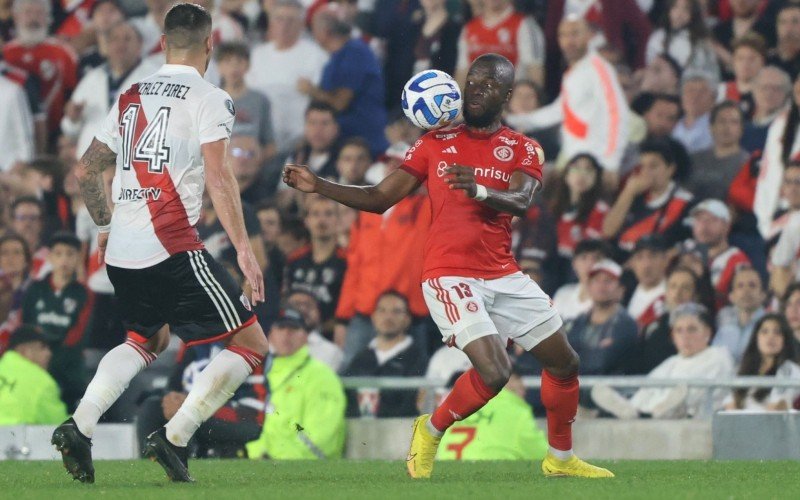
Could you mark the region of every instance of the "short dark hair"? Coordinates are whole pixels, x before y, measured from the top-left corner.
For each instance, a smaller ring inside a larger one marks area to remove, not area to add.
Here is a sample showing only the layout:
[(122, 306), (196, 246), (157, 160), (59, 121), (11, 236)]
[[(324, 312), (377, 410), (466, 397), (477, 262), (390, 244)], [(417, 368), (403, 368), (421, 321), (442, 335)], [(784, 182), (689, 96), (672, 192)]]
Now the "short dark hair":
[(681, 105), (679, 97), (676, 95), (660, 92), (645, 92), (636, 97), (630, 106), (637, 114), (642, 115), (646, 114), (657, 103), (661, 101), (667, 102), (678, 107), (679, 111), (681, 110)]
[(393, 297), (397, 298), (402, 301), (406, 310), (407, 314), (411, 315), (410, 304), (408, 299), (405, 295), (398, 291), (394, 289), (390, 289), (381, 293), (377, 298), (375, 302), (376, 306), (383, 298), (388, 297)]
[(307, 118), (311, 111), (325, 112), (330, 113), (332, 117), (335, 117), (337, 113), (336, 109), (331, 105), (325, 102), (319, 101), (312, 101), (306, 109), (304, 116)]
[(727, 109), (732, 109), (736, 110), (740, 118), (740, 120), (744, 125), (745, 116), (741, 109), (737, 103), (731, 100), (725, 100), (715, 105), (712, 109), (710, 113), (710, 123), (714, 124), (719, 114), (723, 111)]
[(210, 14), (201, 6), (190, 3), (177, 3), (166, 13), (164, 24), (164, 31), (169, 45), (179, 49), (187, 49), (192, 48), (204, 42), (211, 32), (212, 20)]
[(640, 155), (647, 154), (655, 154), (662, 157), (663, 160), (668, 164), (675, 164), (677, 162), (673, 144), (665, 138), (658, 138), (650, 137), (643, 141), (640, 146)]
[(743, 264), (734, 268), (734, 271), (729, 283), (728, 288), (729, 293), (733, 291), (734, 284), (737, 277), (740, 273), (745, 272), (753, 272), (758, 276), (760, 288), (764, 292), (764, 280), (758, 270), (750, 264)]
[(579, 242), (578, 242), (573, 253), (573, 257), (576, 257), (581, 254), (588, 253), (599, 253), (604, 257), (611, 257), (611, 249), (609, 245), (605, 240), (599, 239), (585, 239)]
[(12, 204), (10, 209), (12, 215), (20, 205), (29, 204), (36, 205), (39, 209), (43, 216), (44, 214), (44, 206), (41, 201), (37, 198), (33, 196), (21, 196), (16, 198)]
[(298, 241), (307, 241), (310, 239), (310, 235), (302, 219), (296, 216), (281, 216), (281, 234), (288, 234)]
[(245, 60), (249, 62), (250, 60), (250, 50), (247, 44), (239, 42), (224, 42), (215, 47), (215, 60), (219, 62), (229, 57), (237, 57)]
[(81, 246), (81, 242), (76, 235), (71, 232), (67, 231), (58, 231), (53, 234), (48, 243), (48, 247), (52, 249), (57, 245), (61, 244), (66, 245), (80, 252)]
[(354, 136), (349, 138), (341, 144), (339, 150), (340, 154), (345, 147), (352, 146), (358, 147), (364, 150), (370, 158), (372, 157), (369, 143), (363, 138), (358, 136)]

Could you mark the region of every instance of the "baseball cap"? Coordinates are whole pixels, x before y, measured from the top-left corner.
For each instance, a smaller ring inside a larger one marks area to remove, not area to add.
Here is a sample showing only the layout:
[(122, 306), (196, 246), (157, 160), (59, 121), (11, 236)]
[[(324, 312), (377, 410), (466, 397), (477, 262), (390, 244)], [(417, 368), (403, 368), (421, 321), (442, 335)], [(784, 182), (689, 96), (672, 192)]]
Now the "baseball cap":
[(64, 244), (74, 248), (74, 249), (79, 250), (81, 249), (81, 243), (77, 236), (72, 233), (68, 231), (56, 231), (50, 239), (47, 246), (51, 249), (58, 244)]
[(717, 199), (706, 199), (692, 208), (689, 215), (693, 216), (701, 212), (706, 212), (727, 222), (731, 222), (731, 216), (730, 211), (725, 203)]
[(12, 332), (7, 348), (12, 349), (20, 345), (31, 342), (41, 342), (49, 345), (51, 343), (57, 340), (55, 337), (48, 335), (39, 327), (32, 325), (22, 325)]
[(288, 307), (281, 310), (273, 325), (279, 327), (297, 328), (307, 330), (307, 326), (301, 313), (296, 309)]
[(591, 277), (599, 273), (603, 272), (607, 273), (618, 280), (622, 275), (622, 269), (617, 263), (610, 259), (602, 259), (594, 264), (590, 270), (589, 277)]
[(642, 237), (636, 242), (633, 252), (633, 254), (643, 250), (647, 250), (659, 252), (664, 252), (668, 249), (667, 244), (663, 237), (659, 234), (649, 234)]

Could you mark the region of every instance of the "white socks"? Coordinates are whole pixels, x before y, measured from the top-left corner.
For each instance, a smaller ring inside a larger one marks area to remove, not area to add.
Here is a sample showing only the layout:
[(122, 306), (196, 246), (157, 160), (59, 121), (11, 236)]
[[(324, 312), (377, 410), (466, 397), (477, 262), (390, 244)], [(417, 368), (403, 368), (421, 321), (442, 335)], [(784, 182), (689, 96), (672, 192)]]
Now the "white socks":
[(551, 446), (549, 448), (549, 453), (558, 459), (564, 461), (569, 460), (574, 454), (572, 449), (565, 451), (556, 449)]
[(194, 380), (193, 386), (186, 399), (178, 411), (166, 425), (166, 434), (169, 441), (176, 446), (185, 447), (192, 436), (203, 422), (209, 418), (232, 397), (235, 391), (261, 362), (261, 357), (247, 349), (231, 346), (219, 353)]
[(121, 395), (135, 376), (156, 359), (156, 355), (132, 340), (128, 340), (107, 353), (100, 362), (95, 375), (90, 383), (73, 416), (75, 422), (81, 433), (90, 438), (100, 418)]

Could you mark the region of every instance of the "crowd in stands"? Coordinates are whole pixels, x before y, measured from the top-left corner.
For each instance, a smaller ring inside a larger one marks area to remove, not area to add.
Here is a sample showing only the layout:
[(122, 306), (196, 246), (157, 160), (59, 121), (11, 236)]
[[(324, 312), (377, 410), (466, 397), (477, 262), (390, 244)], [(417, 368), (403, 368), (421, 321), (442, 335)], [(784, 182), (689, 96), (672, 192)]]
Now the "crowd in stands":
[[(286, 162), (307, 164), (316, 174), (348, 184), (374, 184), (399, 167), (420, 133), (399, 110), (402, 86), (415, 72), (433, 67), (454, 75), (463, 85), (470, 62), (484, 52), (497, 52), (515, 62), (517, 79), (504, 118), (505, 124), (539, 140), (547, 159), (544, 186), (526, 216), (514, 218), (513, 249), (522, 270), (552, 296), (585, 375), (645, 375), (658, 378), (723, 378), (738, 375), (800, 377), (800, 0), (262, 0), (196, 0), (213, 13), (215, 50), (205, 78), (230, 93), (237, 113), (228, 155), (240, 188), (246, 225), (266, 280), (267, 302), (255, 310), (273, 348), (269, 360), (198, 433), (198, 455), (316, 458), (342, 455), (346, 417), (414, 416), (441, 400), (445, 390), (344, 389), (339, 376), (453, 378), (470, 367), (464, 353), (440, 344), (419, 287), (423, 248), (432, 210), (423, 188), (382, 215), (358, 212), (321, 197), (292, 190), (279, 180)], [(165, 62), (158, 38), (171, 0), (11, 0), (0, 2), (0, 330), (0, 423), (57, 423), (73, 410), (102, 354), (125, 339), (112, 286), (98, 257), (97, 232), (71, 173), (119, 94)], [(669, 389), (644, 388), (631, 395), (600, 385), (580, 398), (586, 415), (665, 418), (706, 417), (718, 409), (800, 409), (800, 389), (717, 390), (711, 398), (681, 384)], [(107, 421), (135, 420), (140, 437), (161, 425), (180, 405), (196, 374), (220, 348), (216, 343), (186, 348), (175, 338), (150, 371), (107, 415)], [(484, 412), (529, 416), (518, 430), (520, 447), (537, 454), (543, 439), (530, 416), (539, 399), (513, 377), (507, 388), (484, 409), (451, 431), (464, 434), (442, 449), (457, 459), (470, 456), (470, 423), (486, 420)], [(207, 198), (197, 229), (209, 252), (240, 280), (235, 252)], [(539, 369), (529, 356), (513, 351), (516, 374), (531, 375)]]

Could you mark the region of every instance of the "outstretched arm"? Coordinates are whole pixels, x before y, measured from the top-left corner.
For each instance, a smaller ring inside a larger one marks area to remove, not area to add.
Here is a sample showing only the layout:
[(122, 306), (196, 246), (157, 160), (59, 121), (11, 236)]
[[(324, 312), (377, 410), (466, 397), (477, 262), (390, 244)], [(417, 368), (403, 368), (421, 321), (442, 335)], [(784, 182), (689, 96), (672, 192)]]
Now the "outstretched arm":
[(382, 213), (412, 192), (420, 185), (420, 181), (412, 175), (402, 170), (397, 170), (393, 172), (376, 185), (372, 186), (351, 186), (338, 184), (321, 178), (310, 171), (307, 166), (289, 164), (284, 167), (283, 179), (286, 184), (300, 191), (308, 193), (317, 193), (349, 207), (359, 210), (376, 213)]
[[(450, 185), (450, 189), (461, 189), (469, 196), (499, 211), (509, 213), (516, 216), (524, 216), (532, 204), (534, 195), (541, 185), (537, 179), (518, 170), (512, 174), (507, 190), (488, 189), (483, 186), (479, 186), (476, 182), (473, 168), (458, 165), (454, 165), (447, 168), (445, 182)], [(479, 190), (485, 191), (485, 198), (477, 197)]]
[(256, 304), (264, 301), (264, 287), (262, 271), (257, 261), (246, 230), (243, 217), (241, 200), (237, 182), (232, 170), (226, 160), (228, 143), (228, 139), (223, 139), (201, 145), (206, 172), (206, 185), (215, 210), (220, 221), (237, 253), (237, 261), (244, 276), (252, 291), (252, 302)]

